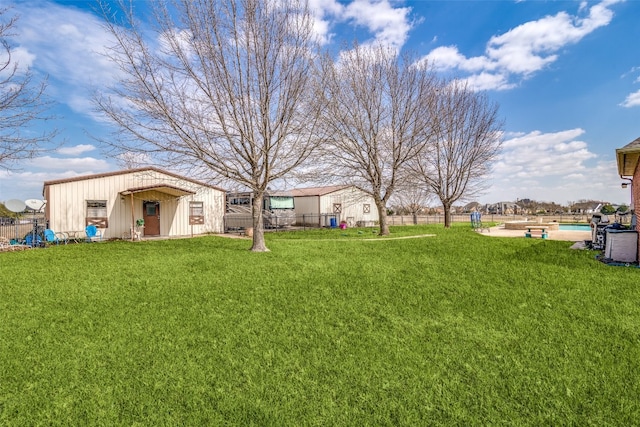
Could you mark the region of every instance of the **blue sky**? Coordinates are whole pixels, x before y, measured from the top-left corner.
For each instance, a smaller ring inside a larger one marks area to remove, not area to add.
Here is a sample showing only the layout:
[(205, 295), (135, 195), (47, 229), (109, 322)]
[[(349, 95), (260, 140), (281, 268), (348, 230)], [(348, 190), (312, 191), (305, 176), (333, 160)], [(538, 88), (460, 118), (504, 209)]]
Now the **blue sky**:
[[(640, 34), (640, 0), (575, 1), (488, 1), (310, 0), (316, 15), (316, 30), (328, 47), (339, 48), (356, 37), (362, 43), (382, 42), (410, 51), (433, 64), (442, 73), (465, 79), (478, 90), (485, 90), (491, 99), (499, 103), (505, 129), (503, 149), (490, 178), (490, 188), (478, 200), (485, 203), (525, 198), (562, 203), (584, 199), (606, 200), (615, 203), (629, 203), (629, 189), (622, 189), (615, 162), (615, 150), (640, 137)], [(0, 171), (0, 200), (41, 198), (43, 181), (120, 169), (91, 135), (105, 136), (109, 129), (94, 111), (90, 101), (92, 92), (113, 81), (117, 73), (101, 53), (109, 42), (109, 36), (103, 31), (99, 18), (92, 14), (93, 1), (8, 1), (18, 15), (17, 36), (12, 39), (15, 57), (38, 74), (49, 76), (48, 95), (57, 103), (52, 112), (58, 118), (50, 124), (60, 129), (60, 148), (38, 159), (22, 163), (17, 171)]]

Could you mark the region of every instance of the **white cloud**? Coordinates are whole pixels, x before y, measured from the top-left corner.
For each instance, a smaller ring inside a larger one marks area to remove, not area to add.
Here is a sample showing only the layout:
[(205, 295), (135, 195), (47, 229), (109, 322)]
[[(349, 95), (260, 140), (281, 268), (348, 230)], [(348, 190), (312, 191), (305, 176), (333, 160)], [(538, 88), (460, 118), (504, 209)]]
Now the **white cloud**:
[(552, 133), (543, 133), (539, 131), (534, 131), (527, 134), (523, 134), (517, 135), (503, 143), (503, 148), (508, 149), (514, 149), (520, 147), (535, 147), (539, 149), (547, 149), (552, 146), (562, 143), (568, 140), (572, 140), (585, 133), (583, 129), (578, 128), (574, 129)]
[(354, 0), (346, 7), (346, 16), (352, 19), (357, 23), (366, 27), (375, 34), (376, 41), (399, 49), (406, 42), (411, 26), (408, 18), (411, 8), (406, 7), (402, 8), (394, 8), (388, 0)]
[(373, 39), (368, 41), (361, 41), (362, 44), (374, 44), (381, 43), (399, 49), (403, 46), (413, 25), (408, 18), (412, 8), (406, 7), (394, 7), (392, 0), (354, 0), (348, 3), (335, 0), (310, 0), (309, 5), (315, 18), (314, 29), (323, 44), (329, 43), (334, 35), (331, 31), (333, 25), (342, 22), (366, 28), (373, 35)]
[(321, 16), (328, 15), (337, 16), (341, 14), (344, 10), (344, 6), (335, 0), (309, 0), (309, 6), (313, 13)]
[[(364, 27), (374, 35), (373, 40), (364, 43), (376, 44), (380, 43), (394, 48), (399, 49), (403, 46), (407, 39), (412, 26), (409, 15), (412, 9), (409, 7), (394, 7), (391, 0), (354, 0), (340, 8), (334, 5), (330, 9), (335, 15), (338, 21), (354, 23), (358, 26)], [(328, 3), (332, 5), (336, 2), (332, 1)]]
[(25, 200), (31, 198), (42, 198), (43, 183), (45, 179), (49, 179), (49, 174), (31, 171), (17, 172), (9, 172), (3, 169), (0, 173), (0, 200), (5, 201), (11, 199)]
[(322, 45), (326, 45), (331, 41), (332, 35), (330, 32), (330, 23), (327, 21), (320, 18), (315, 18), (313, 22), (313, 30), (317, 36), (319, 41)]
[(568, 200), (591, 199), (599, 199), (617, 203), (629, 203), (629, 192), (621, 191), (615, 160), (601, 159), (590, 150), (587, 143), (577, 139), (585, 133), (583, 129), (572, 129), (553, 133), (543, 133), (538, 131), (514, 135), (503, 143), (503, 151), (494, 166), (491, 189), (483, 198), (483, 202), (494, 202), (502, 200), (515, 200), (519, 198), (528, 198), (544, 201), (553, 201), (564, 204)]
[(325, 45), (329, 43), (333, 36), (331, 29), (332, 21), (343, 13), (344, 6), (339, 3), (335, 0), (309, 0), (309, 6), (314, 18), (313, 28), (321, 43), (321, 44)]
[[(114, 169), (105, 167), (101, 160), (93, 159), (82, 159), (81, 163), (86, 167), (78, 168), (72, 165), (79, 163), (77, 160), (69, 163), (65, 163), (60, 159), (45, 157), (38, 161), (34, 161), (27, 169), (20, 171), (12, 171), (0, 170), (0, 201), (5, 201), (11, 199), (18, 199), (23, 200), (31, 198), (39, 199), (43, 197), (43, 186), (44, 182), (54, 180), (71, 178), (105, 172)], [(61, 167), (58, 168), (49, 168), (48, 163), (46, 170), (39, 168), (43, 162), (54, 162)], [(68, 169), (63, 168), (65, 165), (72, 166)], [(90, 169), (93, 165), (97, 169)]]
[(462, 80), (467, 82), (468, 86), (478, 91), (487, 90), (504, 90), (513, 88), (516, 85), (508, 81), (508, 76), (504, 74), (494, 74), (486, 72), (472, 75)]
[(67, 155), (76, 156), (85, 152), (92, 151), (96, 149), (96, 147), (92, 145), (88, 144), (82, 144), (73, 146), (66, 147), (62, 147), (56, 151), (60, 154)]
[(109, 84), (116, 78), (117, 72), (112, 62), (104, 55), (105, 47), (113, 44), (111, 38), (103, 28), (102, 23), (98, 17), (73, 8), (62, 6), (47, 2), (15, 4), (13, 8), (20, 16), (16, 30), (17, 36), (13, 42), (33, 56), (32, 67), (49, 75), (49, 88), (58, 100), (66, 103), (74, 110), (81, 113), (89, 113), (85, 104), (81, 107), (70, 101), (80, 98), (89, 99), (93, 86)]
[(43, 166), (50, 170), (62, 170), (85, 174), (94, 171), (107, 171), (112, 167), (106, 160), (89, 157), (59, 158), (48, 156), (42, 156), (32, 160), (31, 163), (34, 167)]
[[(25, 73), (32, 65), (36, 57), (35, 55), (23, 47), (16, 47), (11, 49), (10, 56), (11, 62), (11, 66), (0, 70), (0, 77), (8, 77), (9, 73), (14, 72), (14, 66), (16, 67), (15, 71), (19, 74)], [(5, 64), (10, 57), (4, 49), (0, 49), (0, 63)]]
[[(562, 48), (578, 42), (584, 37), (599, 28), (608, 25), (614, 15), (609, 6), (624, 0), (606, 0), (591, 7), (585, 17), (571, 15), (566, 12), (561, 12), (553, 16), (547, 16), (537, 20), (524, 23), (500, 35), (493, 36), (488, 42), (483, 56), (468, 58), (461, 53), (456, 46), (444, 46), (436, 48), (423, 58), (440, 69), (461, 71), (472, 74), (468, 81), (478, 83), (477, 89), (490, 89), (503, 90), (514, 86), (504, 80), (515, 77), (526, 78), (556, 61)], [(580, 12), (587, 6), (583, 2)]]
[(640, 90), (638, 91), (628, 95), (623, 103), (619, 104), (622, 106), (627, 108), (640, 106)]

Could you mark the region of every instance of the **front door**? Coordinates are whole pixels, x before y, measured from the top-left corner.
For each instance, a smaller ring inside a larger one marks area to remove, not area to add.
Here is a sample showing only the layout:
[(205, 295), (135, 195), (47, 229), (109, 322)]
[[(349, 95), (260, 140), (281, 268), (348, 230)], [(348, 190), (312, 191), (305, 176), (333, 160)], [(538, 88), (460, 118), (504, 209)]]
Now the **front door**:
[(156, 236), (160, 235), (160, 213), (159, 202), (155, 201), (143, 201), (143, 208), (144, 216), (143, 214), (144, 224), (144, 236)]

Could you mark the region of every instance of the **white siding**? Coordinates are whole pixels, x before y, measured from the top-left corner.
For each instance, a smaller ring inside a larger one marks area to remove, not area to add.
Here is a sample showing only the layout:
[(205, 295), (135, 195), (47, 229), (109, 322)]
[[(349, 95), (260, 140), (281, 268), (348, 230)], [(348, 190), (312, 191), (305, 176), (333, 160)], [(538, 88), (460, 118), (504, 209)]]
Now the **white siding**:
[[(337, 191), (321, 197), (321, 207), (325, 213), (334, 213), (334, 204), (341, 204), (340, 221), (347, 221), (351, 227), (359, 222), (365, 222), (369, 225), (378, 220), (378, 211), (375, 205), (373, 198), (355, 187), (351, 187)], [(369, 204), (369, 212), (365, 213), (364, 204)]]
[[(334, 204), (341, 204), (341, 212), (337, 217), (339, 221), (347, 221), (354, 225), (358, 222), (363, 221), (370, 224), (374, 221), (378, 221), (378, 211), (373, 198), (355, 187), (350, 187), (336, 191), (320, 196), (301, 196), (295, 197), (295, 211), (299, 221), (302, 214), (329, 215), (334, 215)], [(369, 204), (369, 213), (365, 212), (364, 204)]]
[[(91, 176), (83, 179), (46, 185), (45, 194), (49, 223), (49, 227), (55, 231), (81, 231), (85, 229), (86, 207), (86, 200), (107, 200), (108, 227), (102, 231), (105, 238), (119, 238), (129, 231), (132, 222), (131, 195), (123, 196), (119, 193), (128, 189), (164, 184), (195, 192), (195, 194), (177, 198), (161, 192), (146, 192), (133, 195), (133, 219), (142, 218), (142, 205), (144, 200), (158, 200), (160, 204), (160, 236), (180, 236), (192, 234), (215, 233), (223, 232), (224, 191), (162, 173), (156, 170), (143, 170), (105, 176)], [(204, 202), (205, 224), (189, 226), (189, 201), (200, 201)]]

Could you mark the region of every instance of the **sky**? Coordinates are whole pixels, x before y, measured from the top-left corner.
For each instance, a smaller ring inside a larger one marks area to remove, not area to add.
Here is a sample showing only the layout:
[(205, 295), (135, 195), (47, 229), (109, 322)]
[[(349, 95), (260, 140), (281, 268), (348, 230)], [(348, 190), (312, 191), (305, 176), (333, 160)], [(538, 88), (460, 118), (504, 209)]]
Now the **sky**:
[[(474, 199), (482, 203), (492, 203), (526, 198), (563, 204), (580, 200), (599, 200), (619, 204), (630, 204), (630, 190), (621, 188), (622, 181), (617, 173), (615, 150), (640, 137), (640, 27), (640, 0), (568, 1), (520, 0), (467, 1), (395, 0), (309, 0), (315, 15), (315, 29), (327, 47), (339, 48), (357, 38), (360, 44), (384, 43), (428, 61), (442, 74), (466, 80), (476, 90), (485, 91), (489, 98), (499, 104), (505, 132), (500, 154), (488, 179), (488, 191)], [(19, 15), (15, 33), (9, 42), (22, 70), (28, 67), (39, 77), (48, 76), (47, 96), (56, 103), (50, 112), (56, 119), (35, 126), (33, 130), (57, 128), (60, 134), (52, 144), (57, 149), (40, 157), (15, 165), (12, 171), (0, 169), (0, 200), (41, 198), (44, 181), (118, 170), (122, 168), (97, 140), (109, 134), (110, 128), (95, 111), (91, 101), (92, 93), (117, 79), (117, 72), (103, 54), (110, 41), (99, 17), (93, 13), (94, 1), (7, 1), (12, 13)], [(135, 6), (145, 8), (145, 0), (138, 0)]]

